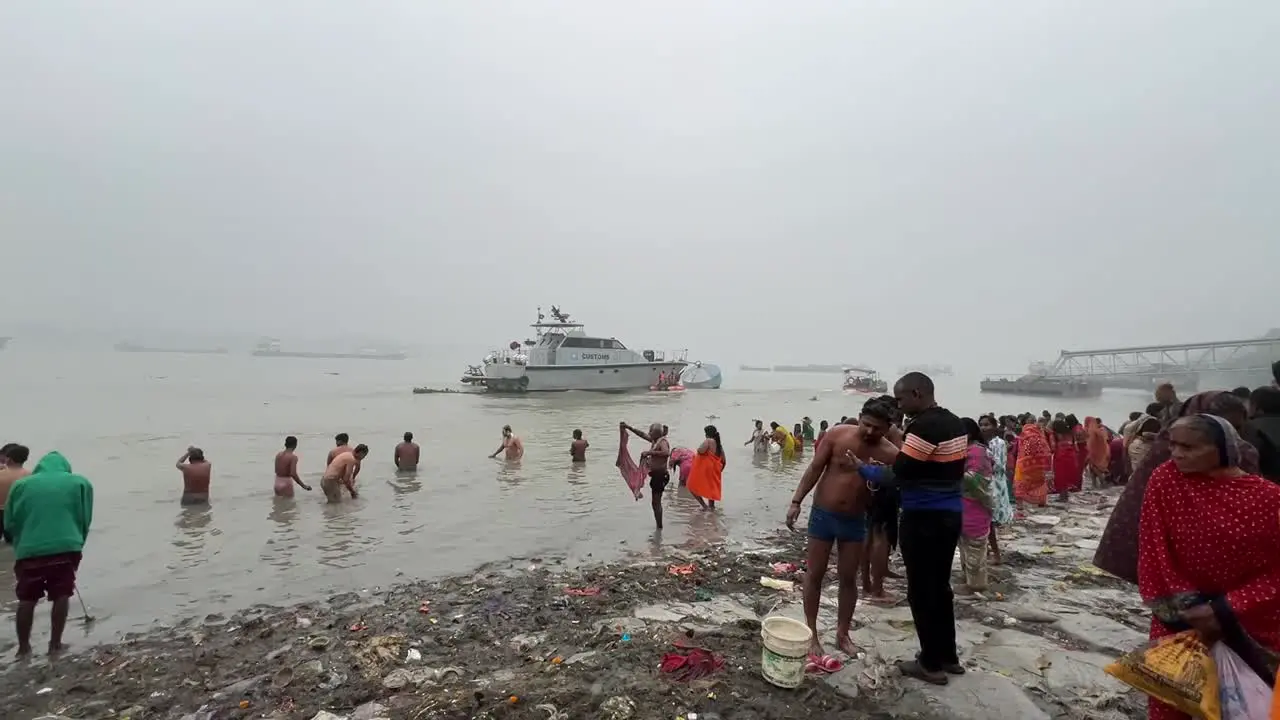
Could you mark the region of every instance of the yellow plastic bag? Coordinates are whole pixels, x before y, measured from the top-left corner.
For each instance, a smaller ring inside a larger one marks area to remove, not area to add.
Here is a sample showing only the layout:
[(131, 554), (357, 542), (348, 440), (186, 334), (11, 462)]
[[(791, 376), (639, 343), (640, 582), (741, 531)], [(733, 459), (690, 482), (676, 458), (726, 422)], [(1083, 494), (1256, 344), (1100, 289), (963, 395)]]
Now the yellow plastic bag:
[(1104, 669), (1107, 674), (1199, 720), (1221, 720), (1217, 668), (1209, 649), (1204, 646), (1193, 630), (1161, 638), (1118, 659)]

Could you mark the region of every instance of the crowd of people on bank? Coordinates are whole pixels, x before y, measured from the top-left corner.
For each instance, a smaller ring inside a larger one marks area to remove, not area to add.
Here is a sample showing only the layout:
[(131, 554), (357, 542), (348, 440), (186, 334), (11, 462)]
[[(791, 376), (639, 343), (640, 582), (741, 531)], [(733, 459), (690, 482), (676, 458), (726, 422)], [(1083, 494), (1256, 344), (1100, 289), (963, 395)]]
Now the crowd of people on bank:
[[(804, 580), (804, 608), (812, 639), (809, 667), (819, 672), (840, 666), (837, 659), (825, 654), (816, 628), (821, 588), (832, 548), (837, 551), (837, 645), (848, 655), (856, 652), (849, 634), (859, 582), (872, 603), (888, 600), (882, 585), (895, 538), (906, 569), (907, 595), (920, 645), (919, 654), (898, 664), (902, 674), (938, 685), (965, 671), (957, 658), (951, 570), (958, 549), (964, 582), (953, 591), (978, 593), (987, 588), (987, 564), (1000, 562), (996, 528), (1048, 503), (1051, 493), (1069, 509), (1069, 496), (1088, 487), (1124, 486), (1094, 557), (1096, 566), (1134, 584), (1152, 611), (1151, 638), (1194, 629), (1207, 648), (1223, 641), (1269, 686), (1274, 686), (1280, 653), (1280, 493), (1277, 450), (1280, 446), (1280, 362), (1271, 387), (1202, 392), (1182, 402), (1171, 385), (1159, 386), (1155, 401), (1113, 430), (1099, 418), (1049, 413), (961, 418), (937, 405), (931, 380), (914, 372), (897, 381), (893, 395), (868, 400), (859, 415), (827, 430), (797, 488), (785, 520), (793, 529), (809, 494), (815, 495), (808, 514), (808, 571)], [(1189, 717), (1152, 698), (1149, 717), (1158, 720)]]

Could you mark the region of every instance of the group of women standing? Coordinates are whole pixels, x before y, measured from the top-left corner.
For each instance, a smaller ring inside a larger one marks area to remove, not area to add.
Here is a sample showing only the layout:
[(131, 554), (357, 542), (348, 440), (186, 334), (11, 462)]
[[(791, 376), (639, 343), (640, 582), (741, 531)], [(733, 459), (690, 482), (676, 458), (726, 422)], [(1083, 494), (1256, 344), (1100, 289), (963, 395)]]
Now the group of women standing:
[[(1009, 465), (1014, 468), (1014, 496), (1020, 506), (1024, 503), (1042, 507), (1046, 505), (1049, 493), (1054, 491), (1064, 502), (1070, 493), (1082, 490), (1087, 484), (1091, 487), (1126, 483), (1132, 464), (1128, 453), (1135, 436), (1114, 432), (1105, 426), (1099, 418), (1087, 417), (1082, 425), (1074, 415), (1059, 415), (1051, 419), (1046, 413), (1039, 418), (1029, 414), (1005, 420), (1009, 441)], [(1126, 431), (1132, 427), (1135, 433), (1146, 425), (1131, 420), (1124, 427)], [(1138, 435), (1135, 450), (1141, 450), (1146, 442), (1145, 436)], [(1020, 428), (1016, 435), (1010, 425)]]

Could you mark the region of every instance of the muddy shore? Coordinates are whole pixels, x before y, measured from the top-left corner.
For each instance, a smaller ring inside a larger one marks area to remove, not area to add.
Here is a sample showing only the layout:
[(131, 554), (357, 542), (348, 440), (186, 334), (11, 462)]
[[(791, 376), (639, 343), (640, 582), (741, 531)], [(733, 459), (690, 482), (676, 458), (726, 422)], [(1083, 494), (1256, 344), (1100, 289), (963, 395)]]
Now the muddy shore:
[[(794, 578), (775, 563), (801, 563), (804, 537), (782, 531), (753, 543), (671, 551), (659, 560), (637, 557), (614, 563), (573, 567), (555, 559), (519, 559), (446, 580), (363, 589), (289, 607), (255, 606), (233, 615), (190, 619), (57, 658), (13, 664), (0, 674), (0, 707), (14, 720), (42, 717), (214, 720), (250, 718), (309, 720), (324, 711), (349, 720), (444, 718), (636, 719), (901, 718), (972, 720), (1145, 717), (1145, 700), (1104, 676), (1100, 666), (1143, 640), (1146, 617), (1131, 588), (1085, 564), (1115, 495), (1085, 492), (1068, 507), (1054, 507), (1005, 531), (1006, 563), (993, 569), (994, 586), (986, 593), (957, 597), (958, 639), (968, 674), (942, 689), (900, 679), (891, 664), (914, 653), (916, 643), (908, 607), (859, 604), (854, 640), (863, 651), (832, 676), (811, 676), (795, 691), (770, 686), (760, 675), (760, 619), (771, 614), (800, 617), (800, 593), (761, 586), (761, 577)], [(658, 670), (664, 654), (685, 652), (699, 646), (723, 660), (723, 666), (698, 679), (680, 679)], [(830, 577), (819, 621), (828, 632), (834, 628), (835, 577)]]

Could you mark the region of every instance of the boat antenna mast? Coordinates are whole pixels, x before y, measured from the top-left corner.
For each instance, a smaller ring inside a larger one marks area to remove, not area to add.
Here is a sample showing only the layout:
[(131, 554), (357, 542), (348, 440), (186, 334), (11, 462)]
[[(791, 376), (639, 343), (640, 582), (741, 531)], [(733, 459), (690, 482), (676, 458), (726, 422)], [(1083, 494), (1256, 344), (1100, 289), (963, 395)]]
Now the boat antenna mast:
[(552, 304), (551, 309), (551, 313), (554, 320), (559, 323), (568, 324), (572, 322), (568, 314), (564, 313), (556, 306)]

